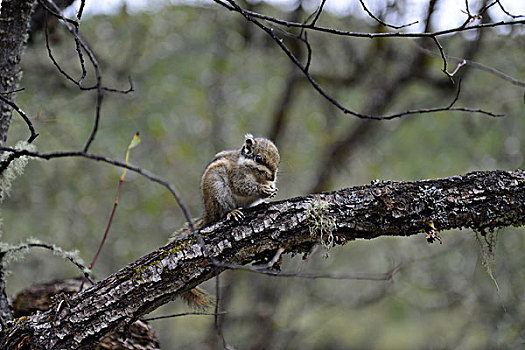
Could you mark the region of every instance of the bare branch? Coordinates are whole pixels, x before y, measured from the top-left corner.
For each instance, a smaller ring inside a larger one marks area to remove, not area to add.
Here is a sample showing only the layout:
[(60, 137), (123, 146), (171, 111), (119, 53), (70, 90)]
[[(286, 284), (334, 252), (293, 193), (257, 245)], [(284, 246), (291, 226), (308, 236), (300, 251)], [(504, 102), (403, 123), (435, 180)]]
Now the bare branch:
[[(65, 78), (70, 81), (74, 84), (81, 90), (89, 91), (90, 90), (94, 90), (98, 88), (97, 85), (89, 86), (87, 87), (82, 85), (82, 82), (85, 76), (85, 68), (83, 62), (83, 57), (81, 61), (82, 63), (82, 77), (78, 80), (75, 79), (62, 68), (55, 58), (50, 47), (48, 26), (46, 20), (45, 31), (46, 47), (49, 57), (54, 65)], [(101, 86), (101, 89), (105, 91), (117, 93), (126, 94), (134, 91), (133, 84), (131, 78), (132, 77), (128, 77), (129, 85), (130, 85), (127, 90), (123, 90)], [(80, 43), (75, 38), (77, 45)], [(75, 35), (79, 36), (77, 30)]]
[(312, 23), (311, 21), (310, 25), (315, 25), (318, 20), (319, 19), (324, 7), (326, 0), (322, 0), (320, 4), (316, 10), (309, 16), (307, 18), (303, 23), (306, 24), (309, 20), (313, 18)]
[[(247, 11), (238, 6), (233, 0), (226, 0), (230, 4), (227, 8), (232, 8), (244, 16), (249, 21), (255, 24), (270, 36), (291, 60), (303, 73), (310, 83), (319, 94), (344, 113), (349, 114), (362, 119), (383, 120), (390, 120), (410, 115), (421, 114), (428, 114), (445, 111), (455, 111), (473, 113), (478, 113), (494, 117), (498, 117), (502, 115), (480, 109), (475, 109), (464, 107), (456, 107), (454, 108), (446, 107), (426, 108), (410, 110), (397, 113), (379, 116), (361, 113), (352, 110), (345, 107), (323, 89), (315, 80), (308, 71), (306, 67), (303, 65), (283, 42), (279, 37), (277, 37), (272, 29), (264, 25)], [(213, 0), (219, 4), (223, 4), (221, 0)]]
[[(490, 73), (502, 79), (510, 82), (511, 84), (522, 87), (525, 87), (525, 81), (521, 81), (509, 75), (494, 68), (475, 61), (460, 57), (451, 56), (445, 55), (446, 59), (456, 61), (460, 64), (465, 64), (474, 68), (482, 70)], [(425, 48), (420, 45), (415, 41), (411, 42), (421, 51), (427, 55), (435, 57), (440, 57), (440, 52), (439, 54)]]
[(337, 29), (302, 23), (289, 21), (284, 20), (240, 8), (233, 0), (227, 0), (230, 4), (226, 3), (222, 0), (212, 0), (215, 2), (231, 11), (234, 11), (246, 15), (289, 27), (303, 28), (315, 31), (327, 33), (334, 35), (372, 39), (389, 37), (396, 38), (422, 38), (426, 37), (439, 36), (477, 29), (493, 28), (503, 26), (510, 26), (522, 24), (525, 24), (525, 20), (503, 21), (474, 25), (466, 27), (461, 26), (453, 28), (445, 29), (440, 31), (411, 33), (399, 32), (373, 33), (345, 31)]
[[(176, 200), (190, 226), (192, 232), (194, 231), (193, 220), (191, 215), (187, 207), (184, 203), (177, 189), (171, 184), (152, 173), (139, 167), (106, 157), (81, 151), (69, 151), (46, 153), (33, 152), (26, 150), (19, 150), (7, 147), (0, 146), (0, 151), (12, 152), (14, 156), (10, 161), (21, 156), (26, 156), (44, 159), (47, 160), (58, 158), (62, 158), (79, 157), (103, 162), (135, 172), (167, 188)], [(4, 165), (5, 161), (0, 165), (0, 169), (4, 169), (7, 168), (8, 164)]]
[(415, 21), (410, 23), (398, 26), (394, 25), (388, 24), (377, 17), (368, 9), (363, 0), (359, 0), (362, 7), (365, 12), (373, 19), (382, 25), (386, 27), (390, 27), (395, 29), (399, 29), (411, 26), (415, 24), (419, 23), (419, 21)]
[(80, 6), (78, 11), (77, 14), (77, 19), (80, 20), (82, 16), (85, 4), (85, 0), (81, 0), (80, 2)]
[(451, 108), (452, 108), (459, 98), (460, 93), (461, 89), (461, 80), (459, 80), (459, 81), (456, 94), (454, 98), (451, 103), (450, 103), (448, 107)]
[[(466, 64), (466, 60), (464, 60), (458, 64), (454, 71), (451, 73), (448, 72), (447, 63), (447, 57), (445, 54), (442, 46), (438, 40), (437, 37), (432, 37), (437, 46), (443, 61), (443, 67), (442, 71), (449, 77), (452, 83), (454, 83), (454, 79), (453, 78), (460, 68)], [(452, 107), (452, 106), (459, 97), (459, 88), (458, 91), (455, 102), (448, 107)]]
[[(37, 243), (23, 243), (19, 245), (8, 249), (2, 253), (24, 250), (30, 248), (41, 248), (49, 250), (55, 253), (58, 251), (57, 247), (49, 244), (39, 242)], [(95, 283), (90, 274), (88, 269), (82, 264), (82, 262), (77, 260), (70, 256), (64, 256), (62, 253), (61, 256), (69, 261), (73, 264), (79, 269), (81, 273), (89, 282), (93, 284)]]
[[(49, 58), (50, 58), (52, 62), (62, 75), (64, 75), (67, 79), (71, 81), (75, 84), (79, 86), (80, 89), (86, 89), (86, 88), (82, 86), (81, 81), (85, 75), (86, 70), (84, 64), (82, 64), (82, 72), (83, 70), (82, 78), (77, 81), (73, 77), (63, 70), (54, 57), (50, 46), (49, 39), (49, 37), (48, 22), (46, 18), (45, 24), (45, 31), (46, 46)], [(47, 17), (47, 11), (46, 13), (46, 17)], [(80, 61), (83, 62), (83, 59)]]
[[(350, 273), (352, 272), (340, 273), (336, 272), (328, 273), (317, 273), (296, 271), (288, 272), (284, 272), (268, 268), (268, 266), (248, 266), (235, 264), (231, 264), (218, 262), (216, 265), (223, 268), (231, 270), (238, 270), (251, 272), (278, 277), (293, 277), (311, 279), (325, 279), (348, 280), (359, 280), (382, 281), (391, 280), (394, 275), (401, 269), (402, 265), (398, 265), (385, 273), (362, 273), (358, 272)], [(282, 250), (284, 248), (279, 248), (278, 252)]]
[[(220, 316), (225, 312), (220, 312), (220, 302), (221, 298), (220, 289), (220, 270), (216, 267), (215, 270), (215, 275), (216, 295), (214, 315), (214, 324), (217, 335), (221, 341), (224, 349), (234, 349), (227, 341), (224, 335), (222, 325), (222, 320)], [(214, 265), (216, 266), (213, 258), (212, 257), (212, 261), (214, 261)]]
[[(47, 37), (46, 38), (46, 45), (48, 49), (48, 53), (54, 64), (67, 79), (76, 83), (80, 89), (88, 90), (93, 89), (97, 91), (96, 105), (95, 110), (95, 119), (93, 125), (92, 130), (83, 150), (84, 152), (88, 152), (91, 145), (94, 140), (98, 130), (101, 114), (101, 107), (103, 99), (103, 91), (106, 90), (113, 92), (120, 92), (115, 89), (106, 89), (102, 84), (102, 79), (99, 64), (93, 52), (80, 36), (79, 33), (79, 25), (77, 21), (68, 18), (63, 15), (61, 9), (51, 0), (38, 0), (41, 5), (50, 13), (62, 21), (68, 30), (73, 36), (75, 41), (77, 53), (79, 58), (82, 71), (82, 74), (79, 80), (77, 81), (67, 74), (61, 69), (56, 61), (52, 56)], [(96, 82), (95, 86), (90, 88), (84, 88), (82, 83), (87, 73), (85, 66), (82, 50), (86, 52), (87, 56), (93, 67), (95, 72)], [(130, 88), (126, 91), (122, 91), (124, 94), (134, 90), (130, 79)], [(83, 7), (81, 3), (81, 10)]]
[[(39, 135), (35, 130), (32, 123), (28, 117), (23, 110), (10, 100), (4, 97), (0, 94), (0, 100), (5, 103), (12, 107), (22, 118), (28, 127), (30, 132), (30, 136), (27, 141), (28, 143), (32, 143), (36, 138)], [(0, 174), (3, 170), (2, 167), (1, 169), (0, 167)]]
[(86, 72), (82, 50), (85, 50), (92, 65), (95, 71), (96, 81), (96, 86), (97, 94), (95, 119), (91, 133), (84, 147), (84, 152), (87, 152), (94, 139), (98, 129), (100, 118), (100, 113), (103, 96), (100, 70), (98, 62), (94, 54), (79, 36), (78, 29), (78, 22), (70, 19), (63, 16), (60, 8), (51, 0), (39, 0), (39, 3), (48, 11), (56, 17), (62, 20), (69, 32), (74, 36), (76, 47), (82, 70), (82, 75), (78, 82), (78, 86), (82, 88), (82, 83), (87, 73)]
[(16, 93), (24, 90), (24, 88), (17, 88), (19, 89), (15, 89), (11, 91), (7, 91), (1, 92), (0, 90), (0, 95), (6, 95)]
[(163, 319), (173, 318), (187, 316), (195, 315), (212, 316), (227, 314), (227, 312), (212, 313), (202, 312), (187, 312), (183, 313), (180, 313), (161, 316), (146, 318), (141, 318), (141, 321), (149, 321)]
[(525, 16), (525, 15), (514, 15), (508, 12), (503, 6), (499, 0), (494, 1), (499, 5), (500, 9), (508, 16), (512, 17), (513, 18), (524, 18)]

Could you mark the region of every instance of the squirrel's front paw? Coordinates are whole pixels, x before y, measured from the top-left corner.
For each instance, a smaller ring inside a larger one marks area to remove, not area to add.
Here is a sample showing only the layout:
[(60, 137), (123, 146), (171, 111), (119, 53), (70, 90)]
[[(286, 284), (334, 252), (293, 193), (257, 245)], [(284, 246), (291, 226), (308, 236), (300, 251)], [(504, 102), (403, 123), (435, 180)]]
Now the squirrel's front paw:
[(236, 209), (234, 209), (227, 214), (227, 219), (230, 220), (232, 219), (238, 222), (243, 220), (245, 216), (240, 210)]
[(277, 193), (278, 190), (277, 187), (275, 187), (274, 183), (268, 181), (263, 184), (260, 185), (260, 190), (261, 194), (265, 197), (270, 198), (274, 197)]

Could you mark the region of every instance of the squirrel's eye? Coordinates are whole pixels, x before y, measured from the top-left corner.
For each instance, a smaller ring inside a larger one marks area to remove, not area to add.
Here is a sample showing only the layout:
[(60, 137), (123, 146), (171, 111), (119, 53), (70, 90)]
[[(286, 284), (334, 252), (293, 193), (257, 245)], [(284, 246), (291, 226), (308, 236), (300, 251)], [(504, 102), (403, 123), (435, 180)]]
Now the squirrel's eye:
[(256, 162), (262, 164), (263, 161), (262, 156), (258, 155), (256, 155), (255, 160)]

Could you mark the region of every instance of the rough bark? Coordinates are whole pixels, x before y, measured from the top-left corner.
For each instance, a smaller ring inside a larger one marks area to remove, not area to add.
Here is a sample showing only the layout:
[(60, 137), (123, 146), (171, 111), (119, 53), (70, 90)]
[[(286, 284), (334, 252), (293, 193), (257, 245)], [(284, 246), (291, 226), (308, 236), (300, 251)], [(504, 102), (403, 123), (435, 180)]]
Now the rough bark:
[[(2, 0), (0, 10), (0, 93), (11, 92), (17, 88), (20, 73), (20, 69), (19, 65), (27, 35), (30, 19), (31, 8), (34, 0)], [(0, 145), (5, 145), (12, 114), (12, 108), (4, 102), (0, 101)], [(10, 317), (10, 311), (5, 291), (5, 285), (1, 256), (0, 258), (0, 324), (4, 324)], [(1, 94), (13, 102), (15, 93)], [(4, 195), (0, 189), (0, 198)]]
[[(68, 298), (75, 294), (79, 291), (82, 284), (82, 278), (77, 279), (60, 280), (39, 284), (33, 285), (17, 294), (13, 301), (13, 312), (16, 317), (28, 316), (37, 311), (48, 311), (55, 300), (67, 302)], [(97, 349), (140, 350), (149, 350), (160, 349), (160, 344), (153, 329), (147, 324), (141, 321), (137, 321), (131, 325), (121, 328), (107, 334), (96, 346)]]
[[(0, 9), (0, 92), (10, 92), (16, 90), (20, 73), (20, 62), (24, 46), (28, 36), (28, 30), (31, 18), (30, 15), (34, 0), (3, 0)], [(7, 135), (11, 120), (12, 108), (7, 104), (0, 101), (0, 142), (3, 146), (7, 140)], [(14, 92), (3, 96), (5, 96), (12, 101), (14, 100)]]
[(0, 254), (0, 324), (3, 328), (11, 317), (11, 312), (8, 297), (6, 291), (5, 277), (4, 268), (3, 264), (1, 264), (4, 254)]
[(38, 313), (27, 318), (13, 320), (0, 339), (0, 348), (15, 348), (21, 342), (33, 348), (42, 348), (49, 344), (55, 349), (75, 349), (89, 346), (114, 329), (130, 324), (143, 315), (172, 300), (178, 295), (212, 277), (217, 269), (212, 262), (212, 258), (223, 263), (245, 264), (273, 257), (276, 250), (283, 247), (286, 252), (305, 252), (320, 241), (319, 233), (324, 232), (323, 240), (333, 236), (336, 245), (358, 238), (369, 239), (385, 235), (406, 236), (422, 233), (433, 234), (439, 231), (458, 228), (470, 228), (482, 232), (505, 226), (520, 226), (525, 224), (525, 170), (476, 172), (442, 179), (410, 182), (384, 182), (374, 181), (369, 185), (345, 189), (338, 191), (279, 201), (244, 210), (246, 217), (243, 222), (238, 223), (222, 220), (201, 230), (207, 257), (194, 237), (177, 240), (141, 258), (88, 289), (70, 298), (68, 306), (60, 309), (56, 315), (56, 322), (52, 325), (57, 307), (52, 307), (50, 311)]

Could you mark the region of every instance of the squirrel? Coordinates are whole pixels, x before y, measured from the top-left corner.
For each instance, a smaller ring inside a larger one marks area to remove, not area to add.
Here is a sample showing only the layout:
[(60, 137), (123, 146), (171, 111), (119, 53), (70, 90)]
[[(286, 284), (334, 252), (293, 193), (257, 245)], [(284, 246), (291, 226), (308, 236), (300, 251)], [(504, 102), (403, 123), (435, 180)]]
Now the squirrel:
[(272, 141), (265, 138), (254, 138), (251, 134), (247, 134), (243, 145), (240, 149), (223, 151), (218, 153), (207, 166), (201, 178), (201, 188), (204, 205), (204, 214), (202, 220), (203, 226), (219, 220), (226, 214), (228, 218), (232, 218), (237, 221), (243, 220), (244, 215), (238, 208), (253, 206), (258, 204), (266, 198), (271, 198), (275, 196), (278, 190), (275, 184), (280, 158), (278, 150)]
[[(240, 149), (228, 150), (217, 153), (205, 169), (201, 179), (200, 185), (204, 207), (203, 217), (195, 221), (195, 228), (200, 229), (225, 217), (239, 222), (245, 218), (240, 208), (254, 206), (264, 201), (264, 199), (274, 197), (278, 190), (275, 184), (280, 160), (280, 156), (277, 148), (271, 140), (264, 138), (255, 138), (250, 134), (246, 134), (244, 144)], [(198, 308), (204, 308), (212, 303), (210, 296), (198, 287), (186, 292), (182, 296), (189, 304)], [(187, 226), (174, 235), (181, 236), (192, 234)]]

